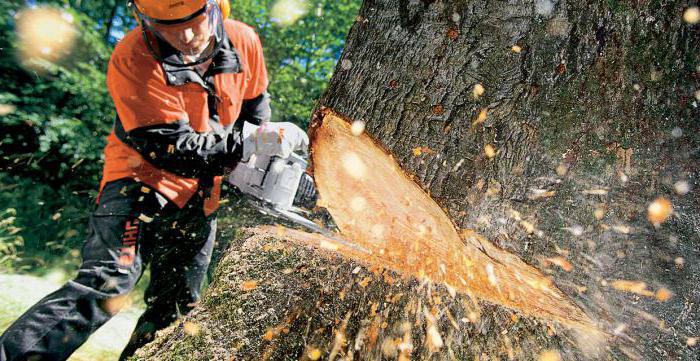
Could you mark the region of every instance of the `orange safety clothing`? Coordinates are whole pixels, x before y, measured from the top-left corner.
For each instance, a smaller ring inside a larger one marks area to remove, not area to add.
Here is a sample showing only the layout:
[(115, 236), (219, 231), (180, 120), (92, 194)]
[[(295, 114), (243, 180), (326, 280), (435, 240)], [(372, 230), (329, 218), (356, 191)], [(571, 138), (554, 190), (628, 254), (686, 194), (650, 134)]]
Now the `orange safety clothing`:
[[(224, 23), (225, 33), (229, 41), (230, 51), (224, 60), (214, 58), (208, 70), (214, 74), (209, 84), (198, 81), (192, 74), (196, 74), (194, 69), (172, 67), (157, 61), (149, 51), (141, 35), (141, 29), (137, 28), (128, 33), (116, 47), (110, 59), (107, 74), (107, 87), (115, 105), (118, 119), (127, 133), (135, 129), (162, 124), (185, 123), (195, 131), (202, 133), (212, 131), (210, 112), (214, 111), (221, 126), (229, 126), (238, 119), (243, 101), (260, 97), (266, 90), (268, 81), (261, 43), (254, 29), (238, 21), (227, 19)], [(147, 184), (182, 208), (199, 188), (202, 179), (187, 177), (156, 167), (152, 162), (160, 155), (151, 153), (145, 156), (123, 142), (113, 131), (108, 137), (104, 153), (105, 161), (100, 190), (107, 182), (123, 178), (132, 178)], [(216, 175), (206, 197), (204, 208), (206, 215), (217, 209), (222, 176)], [(215, 98), (215, 108), (209, 103)], [(231, 165), (235, 164), (238, 159), (231, 159)], [(229, 64), (239, 64), (237, 68)]]

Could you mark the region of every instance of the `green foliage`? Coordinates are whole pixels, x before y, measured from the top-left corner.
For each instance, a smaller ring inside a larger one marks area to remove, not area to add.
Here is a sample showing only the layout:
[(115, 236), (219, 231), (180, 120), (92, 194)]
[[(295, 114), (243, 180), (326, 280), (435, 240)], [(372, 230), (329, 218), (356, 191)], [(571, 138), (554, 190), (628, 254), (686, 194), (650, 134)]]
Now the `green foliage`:
[[(23, 68), (21, 57), (17, 51), (17, 41), (12, 24), (13, 17), (3, 16), (0, 21), (3, 39), (10, 39), (10, 48), (16, 51), (0, 52), (0, 69), (2, 85), (0, 89), (0, 101), (16, 109), (0, 119), (4, 128), (9, 129), (0, 135), (3, 164), (14, 173), (46, 181), (54, 185), (72, 184), (75, 189), (92, 189), (97, 181), (101, 167), (100, 156), (104, 143), (104, 137), (111, 127), (113, 116), (112, 105), (104, 85), (106, 62), (111, 51), (94, 29), (95, 25), (91, 19), (70, 9), (63, 10), (71, 15), (79, 35), (74, 50), (69, 57), (57, 63), (43, 62), (39, 69), (44, 73), (38, 74), (36, 68)], [(80, 166), (74, 166), (80, 160)], [(17, 9), (8, 13), (16, 13)]]
[(319, 0), (305, 1), (307, 13), (289, 26), (283, 26), (273, 16), (270, 10), (278, 0), (242, 0), (233, 2), (232, 17), (255, 27), (262, 40), (270, 79), (269, 90), (273, 98), (273, 120), (293, 121), (305, 127), (309, 119), (314, 103), (319, 99), (332, 75), (336, 62), (342, 51), (345, 37), (353, 22), (361, 4), (360, 0), (343, 0), (339, 1)]
[(7, 209), (0, 211), (0, 270), (15, 269), (21, 258), (20, 256), (24, 241), (22, 236), (18, 234), (21, 229), (15, 226), (16, 214), (16, 210), (12, 208), (7, 208)]
[[(17, 270), (29, 270), (42, 272), (52, 267), (76, 266), (79, 262), (79, 250), (85, 236), (89, 210), (93, 207), (93, 197), (86, 194), (75, 194), (66, 186), (56, 188), (22, 176), (0, 173), (0, 202), (6, 210), (0, 215), (0, 257), (8, 256), (8, 263), (0, 262), (0, 267), (11, 268)], [(7, 238), (11, 235), (15, 235), (23, 240)], [(7, 252), (2, 251), (7, 244)]]

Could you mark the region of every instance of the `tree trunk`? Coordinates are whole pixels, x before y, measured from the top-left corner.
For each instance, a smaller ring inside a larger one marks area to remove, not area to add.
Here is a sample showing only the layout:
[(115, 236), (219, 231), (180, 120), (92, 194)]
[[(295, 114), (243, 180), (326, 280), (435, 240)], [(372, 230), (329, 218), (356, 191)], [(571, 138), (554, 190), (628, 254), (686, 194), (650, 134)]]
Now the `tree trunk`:
[[(382, 264), (332, 240), (284, 229), (253, 229), (237, 234), (200, 305), (184, 321), (160, 334), (157, 340), (139, 353), (139, 359), (177, 359), (178, 354), (197, 359), (382, 359), (529, 359), (539, 357), (635, 359), (692, 359), (698, 355), (700, 280), (700, 207), (697, 194), (700, 172), (698, 110), (698, 27), (682, 21), (686, 2), (642, 1), (466, 1), (365, 1), (347, 40), (346, 47), (329, 86), (316, 111), (316, 137), (331, 114), (365, 123), (366, 133), (390, 153), (398, 163), (445, 210), (450, 222), (483, 242), (481, 253), (495, 255), (493, 262), (512, 259), (515, 271), (527, 268), (518, 258), (552, 278), (555, 293), (563, 295), (559, 305), (577, 319), (579, 310), (605, 336), (592, 342), (564, 319), (547, 314), (548, 306), (532, 312), (540, 298), (533, 297), (529, 306), (479, 290), (479, 284), (455, 289), (446, 276), (434, 278), (385, 259)], [(353, 186), (331, 173), (319, 187), (344, 235), (367, 248), (340, 208), (352, 196), (334, 191), (334, 183)], [(324, 153), (337, 143), (328, 135), (313, 139), (314, 152), (327, 140)], [(483, 270), (490, 263), (476, 251), (467, 257)], [(329, 170), (329, 161), (314, 153), (314, 166)], [(504, 266), (505, 288), (517, 286)], [(464, 238), (465, 250), (475, 244)]]
[[(533, 1), (366, 1), (348, 37), (346, 48), (321, 105), (366, 125), (367, 131), (384, 144), (448, 212), (458, 226), (472, 229), (555, 276), (555, 282), (610, 333), (611, 354), (640, 355), (646, 359), (697, 355), (699, 349), (690, 347), (700, 332), (699, 287), (700, 212), (697, 191), (700, 172), (698, 107), (699, 67), (698, 25), (684, 23), (683, 14), (689, 3), (660, 1)], [(674, 215), (657, 228), (647, 219), (647, 206), (658, 197), (670, 199)], [(566, 257), (574, 269), (564, 273), (558, 266), (548, 271), (555, 257)], [(636, 288), (616, 280), (633, 280)], [(665, 301), (666, 289), (673, 293), (672, 299)], [(655, 291), (659, 297), (647, 297)]]

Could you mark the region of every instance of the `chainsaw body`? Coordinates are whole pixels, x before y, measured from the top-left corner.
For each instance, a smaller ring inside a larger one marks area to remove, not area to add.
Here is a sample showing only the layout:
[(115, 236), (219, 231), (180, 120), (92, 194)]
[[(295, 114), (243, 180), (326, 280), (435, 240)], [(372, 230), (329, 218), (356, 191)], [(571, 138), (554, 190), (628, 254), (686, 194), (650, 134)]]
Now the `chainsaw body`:
[(261, 212), (277, 217), (283, 217), (293, 222), (320, 232), (324, 231), (303, 215), (309, 213), (297, 205), (313, 205), (315, 201), (315, 192), (312, 178), (305, 173), (308, 163), (304, 158), (297, 154), (293, 153), (287, 158), (253, 154), (247, 162), (239, 162), (227, 181), (235, 186), (244, 194), (251, 196), (254, 200), (251, 204)]
[(278, 218), (282, 218), (293, 223), (322, 234), (339, 243), (364, 253), (371, 254), (369, 250), (347, 241), (339, 237), (333, 232), (318, 225), (306, 217), (311, 213), (307, 210), (314, 207), (317, 197), (312, 177), (305, 172), (308, 165), (307, 160), (297, 154), (293, 153), (289, 158), (253, 154), (247, 162), (239, 162), (234, 170), (228, 177), (228, 182), (237, 188), (242, 193), (248, 196), (250, 204), (262, 213)]

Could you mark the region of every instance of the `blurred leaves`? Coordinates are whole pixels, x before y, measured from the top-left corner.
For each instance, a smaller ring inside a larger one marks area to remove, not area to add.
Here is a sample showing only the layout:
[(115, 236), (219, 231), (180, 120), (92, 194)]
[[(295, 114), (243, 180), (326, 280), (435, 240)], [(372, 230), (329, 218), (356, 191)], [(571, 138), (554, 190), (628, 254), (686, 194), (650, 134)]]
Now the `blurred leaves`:
[[(42, 64), (44, 72), (40, 74), (22, 67), (18, 51), (7, 51), (0, 53), (0, 102), (14, 106), (15, 111), (0, 117), (4, 130), (0, 136), (1, 164), (6, 171), (42, 180), (54, 186), (70, 184), (79, 189), (91, 189), (98, 180), (101, 167), (99, 160), (104, 143), (104, 137), (110, 129), (114, 115), (111, 102), (104, 85), (106, 64), (111, 50), (96, 30), (94, 20), (67, 7), (64, 12), (71, 14), (74, 22), (79, 29), (75, 49), (70, 56), (62, 59), (56, 63), (46, 62)], [(12, 24), (14, 17), (2, 16), (0, 20), (2, 39), (10, 40), (9, 49), (16, 49), (17, 41)], [(0, 7), (13, 9), (10, 14), (17, 12), (18, 7), (14, 1), (0, 0)], [(71, 165), (81, 158), (86, 160), (80, 168), (71, 170)]]
[[(7, 256), (8, 263), (0, 261), (0, 269), (29, 270), (41, 272), (48, 270), (48, 266), (73, 267), (80, 263), (79, 250), (85, 238), (89, 211), (94, 203), (95, 191), (81, 193), (72, 191), (68, 186), (59, 186), (55, 188), (29, 178), (0, 172), (0, 203), (5, 211), (0, 211), (0, 260)], [(12, 232), (23, 241), (8, 238)], [(7, 253), (1, 250), (7, 248)]]
[(0, 270), (14, 269), (17, 263), (21, 260), (20, 255), (24, 242), (23, 237), (17, 234), (22, 230), (15, 226), (16, 214), (16, 210), (12, 208), (8, 208), (0, 211)]
[(308, 12), (291, 25), (283, 25), (273, 17), (270, 12), (278, 0), (241, 0), (234, 3), (232, 17), (255, 26), (264, 46), (265, 56), (270, 78), (269, 90), (273, 98), (273, 121), (291, 121), (306, 127), (314, 104), (320, 97), (332, 75), (336, 63), (342, 51), (346, 35), (354, 21), (361, 4), (361, 0), (344, 0), (340, 1), (318, 0), (305, 1)]

